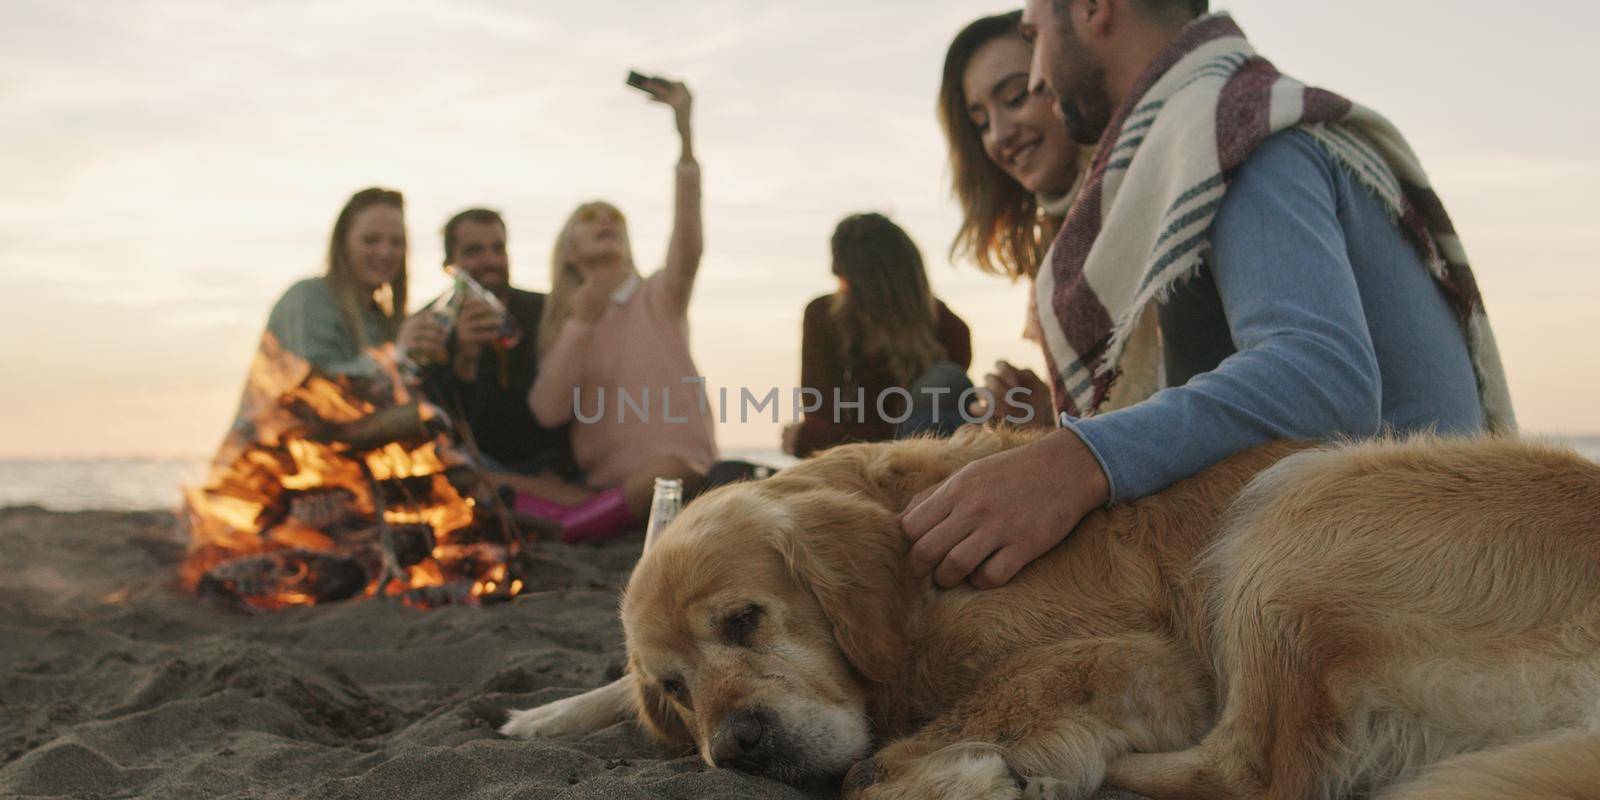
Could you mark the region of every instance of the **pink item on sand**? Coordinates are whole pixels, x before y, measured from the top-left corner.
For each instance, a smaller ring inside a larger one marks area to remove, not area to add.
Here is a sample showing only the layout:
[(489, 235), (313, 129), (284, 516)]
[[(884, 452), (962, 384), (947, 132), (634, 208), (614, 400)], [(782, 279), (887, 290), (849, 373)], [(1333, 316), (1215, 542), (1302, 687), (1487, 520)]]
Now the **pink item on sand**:
[(563, 521), (574, 509), (571, 507), (530, 494), (518, 491), (515, 496), (512, 508), (518, 513), (525, 514), (557, 522)]
[(622, 488), (616, 487), (602, 492), (576, 507), (569, 509), (560, 520), (563, 527), (562, 541), (571, 544), (608, 539), (623, 533), (637, 523), (628, 507)]

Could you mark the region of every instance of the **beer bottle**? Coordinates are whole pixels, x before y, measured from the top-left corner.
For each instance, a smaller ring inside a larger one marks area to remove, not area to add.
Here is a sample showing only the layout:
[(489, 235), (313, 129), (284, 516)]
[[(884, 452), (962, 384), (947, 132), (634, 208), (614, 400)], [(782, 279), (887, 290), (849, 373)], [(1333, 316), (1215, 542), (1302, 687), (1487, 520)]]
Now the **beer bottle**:
[(653, 499), (645, 533), (644, 550), (648, 550), (664, 528), (675, 518), (681, 509), (683, 485), (681, 479), (657, 478), (655, 481)]

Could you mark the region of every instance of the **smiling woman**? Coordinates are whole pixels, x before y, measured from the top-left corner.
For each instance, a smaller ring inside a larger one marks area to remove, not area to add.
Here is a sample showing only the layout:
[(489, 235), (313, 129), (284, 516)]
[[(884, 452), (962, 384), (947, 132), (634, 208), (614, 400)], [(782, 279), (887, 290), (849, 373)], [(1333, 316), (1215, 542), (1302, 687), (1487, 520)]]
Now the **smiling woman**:
[(404, 199), (398, 191), (375, 187), (356, 192), (340, 211), (329, 240), (326, 275), (296, 282), (277, 302), (269, 316), (267, 332), (280, 346), (330, 374), (371, 375), (378, 365), (364, 354), (369, 347), (395, 340), (403, 319), (407, 284), (406, 257), (407, 242), (403, 216)]
[(1020, 34), (1021, 11), (979, 18), (963, 29), (952, 41), (946, 55), (938, 104), (939, 118), (948, 142), (953, 189), (964, 215), (952, 249), (953, 254), (972, 258), (981, 270), (1016, 278), (1034, 276), (1045, 247), (1059, 226), (1089, 153), (1070, 140), (1047, 92), (1029, 89), (1032, 49)]

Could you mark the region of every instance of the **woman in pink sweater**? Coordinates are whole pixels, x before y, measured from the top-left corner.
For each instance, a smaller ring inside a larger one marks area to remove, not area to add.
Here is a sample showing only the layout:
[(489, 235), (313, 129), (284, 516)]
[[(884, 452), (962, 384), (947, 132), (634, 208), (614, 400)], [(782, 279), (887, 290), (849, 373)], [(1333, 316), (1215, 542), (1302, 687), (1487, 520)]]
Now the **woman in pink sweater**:
[(634, 263), (623, 214), (607, 202), (590, 202), (579, 207), (567, 221), (555, 245), (552, 261), (552, 287), (538, 334), (542, 365), (528, 400), (538, 423), (551, 427), (571, 422), (574, 456), (592, 496), (577, 506), (563, 506), (526, 495), (518, 500), (521, 508), (562, 522), (565, 542), (606, 538), (629, 529), (642, 519), (650, 503), (656, 477), (679, 478), (690, 491), (716, 458), (711, 417), (704, 401), (704, 384), (689, 352), (687, 309), (703, 249), (700, 170), (692, 151), (690, 116), (692, 97), (683, 83), (648, 78), (638, 87), (673, 110), (682, 148), (676, 168), (674, 223), (663, 268), (644, 278)]

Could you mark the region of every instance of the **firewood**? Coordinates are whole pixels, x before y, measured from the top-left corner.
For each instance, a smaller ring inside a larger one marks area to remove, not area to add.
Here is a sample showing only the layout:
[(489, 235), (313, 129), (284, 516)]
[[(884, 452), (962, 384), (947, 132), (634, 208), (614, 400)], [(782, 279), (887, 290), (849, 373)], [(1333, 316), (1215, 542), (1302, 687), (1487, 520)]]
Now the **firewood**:
[(326, 488), (288, 493), (289, 516), (308, 527), (327, 531), (338, 527), (345, 526), (362, 519), (363, 515), (357, 504), (355, 495), (350, 490), (342, 488)]
[(343, 443), (356, 451), (372, 450), (396, 442), (412, 447), (430, 439), (433, 433), (419, 413), (417, 404), (409, 404), (382, 409), (353, 422), (327, 428), (312, 438), (322, 441)]
[[(397, 567), (406, 567), (416, 564), (429, 557), (435, 545), (432, 527), (422, 524), (389, 524)], [(337, 535), (335, 539), (340, 550), (352, 553), (364, 553), (369, 550), (377, 552), (382, 546), (381, 526), (369, 526)]]
[(471, 593), (472, 583), (468, 581), (453, 581), (440, 585), (416, 587), (404, 591), (397, 596), (403, 604), (425, 608), (433, 608), (446, 605), (468, 604), (474, 601)]
[(368, 583), (368, 573), (356, 559), (339, 554), (297, 549), (288, 549), (237, 558), (212, 568), (201, 577), (198, 587), (200, 593), (256, 607), (276, 607), (347, 599), (359, 593)]

